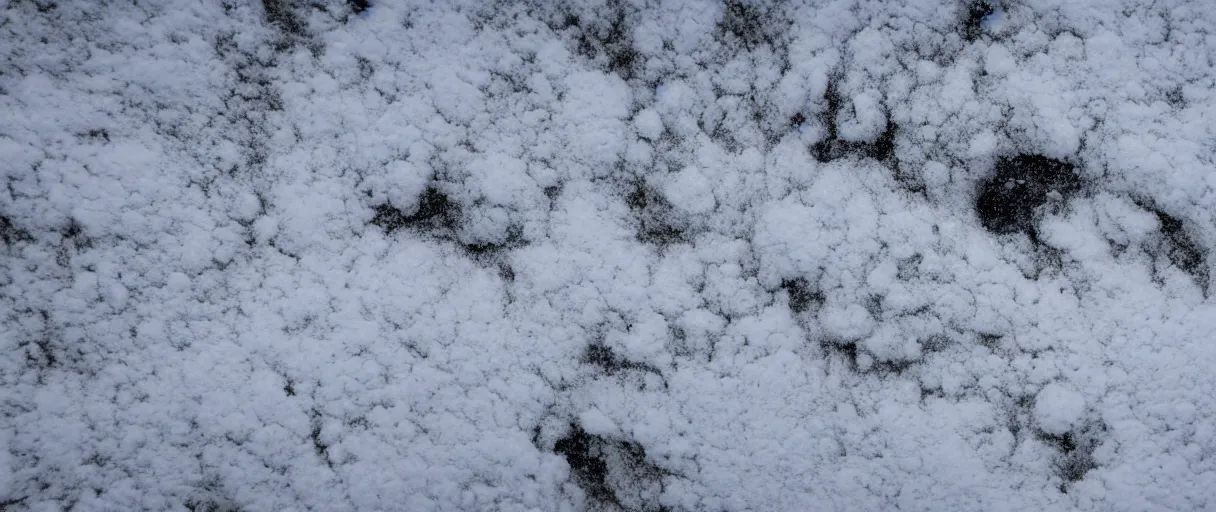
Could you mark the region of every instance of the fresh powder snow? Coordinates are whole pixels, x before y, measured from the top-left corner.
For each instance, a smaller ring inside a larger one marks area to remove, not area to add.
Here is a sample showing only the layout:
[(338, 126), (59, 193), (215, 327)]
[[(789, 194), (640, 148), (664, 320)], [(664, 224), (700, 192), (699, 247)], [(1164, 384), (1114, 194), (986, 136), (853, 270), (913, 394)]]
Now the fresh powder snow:
[(1216, 259), (1216, 10), (1199, 1), (827, 0), (531, 0), (522, 2), (365, 0), (157, 1), (13, 0), (0, 10), (0, 409), (0, 510), (367, 511), (735, 511), (1216, 510)]

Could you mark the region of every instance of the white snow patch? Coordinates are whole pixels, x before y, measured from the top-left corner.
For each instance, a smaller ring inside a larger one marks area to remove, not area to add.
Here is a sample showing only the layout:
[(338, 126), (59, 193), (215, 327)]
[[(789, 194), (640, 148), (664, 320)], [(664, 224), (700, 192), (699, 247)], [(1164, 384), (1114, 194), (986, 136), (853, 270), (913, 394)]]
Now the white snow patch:
[(1034, 405), (1034, 415), (1037, 427), (1046, 433), (1054, 435), (1063, 435), (1080, 426), (1086, 411), (1086, 401), (1083, 395), (1071, 388), (1059, 383), (1050, 383), (1042, 388), (1036, 397)]

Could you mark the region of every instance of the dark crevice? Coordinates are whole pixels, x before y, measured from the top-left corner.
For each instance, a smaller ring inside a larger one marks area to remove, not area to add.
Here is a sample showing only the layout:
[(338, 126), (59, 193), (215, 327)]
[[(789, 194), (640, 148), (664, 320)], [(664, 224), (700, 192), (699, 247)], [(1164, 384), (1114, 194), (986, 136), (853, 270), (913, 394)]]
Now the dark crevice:
[(607, 484), (607, 464), (600, 453), (600, 446), (602, 439), (588, 434), (578, 424), (571, 426), (570, 434), (557, 441), (554, 447), (555, 452), (564, 456), (580, 486), (586, 494), (588, 499), (593, 499), (598, 501), (619, 504), (614, 492)]
[(851, 155), (876, 160), (880, 162), (889, 162), (894, 154), (896, 125), (888, 121), (881, 133), (873, 141), (849, 141), (840, 138), (837, 124), (845, 101), (834, 82), (831, 82), (825, 94), (827, 109), (819, 116), (827, 131), (823, 140), (814, 144), (811, 149), (816, 159), (821, 162), (828, 162)]
[(636, 183), (626, 199), (626, 203), (637, 217), (639, 222), (637, 239), (644, 243), (657, 245), (661, 247), (681, 243), (689, 243), (691, 239), (686, 223), (678, 217), (673, 207), (662, 195), (641, 183)]
[(907, 281), (914, 280), (920, 277), (920, 265), (923, 260), (923, 256), (918, 253), (897, 262), (897, 273), (896, 277), (901, 281)]
[(1176, 109), (1180, 109), (1186, 107), (1186, 101), (1182, 86), (1178, 86), (1169, 90), (1164, 94), (1164, 98), (1167, 104)]
[(650, 373), (663, 378), (662, 372), (656, 367), (652, 365), (628, 360), (619, 356), (609, 347), (597, 341), (588, 346), (581, 359), (582, 363), (594, 366), (607, 375), (616, 375), (622, 372), (635, 371)]
[(994, 234), (1027, 233), (1037, 245), (1038, 240), (1036, 226), (1040, 208), (1050, 203), (1061, 204), (1081, 189), (1082, 183), (1071, 163), (1039, 155), (1019, 155), (1015, 157), (1002, 157), (997, 160), (994, 174), (980, 185), (975, 206), (982, 225)]
[(451, 201), (448, 196), (434, 186), (430, 186), (423, 193), (415, 210), (408, 214), (387, 203), (374, 207), (375, 214), (370, 223), (379, 227), (389, 234), (404, 228), (450, 237), (454, 234), (461, 218), (461, 210), (458, 204)]
[(505, 241), (499, 242), (463, 243), (460, 245), (471, 258), (479, 260), (484, 260), (491, 259), (499, 255), (505, 251), (516, 248), (523, 247), (527, 243), (523, 240), (522, 231), (518, 226), (510, 226)]
[(828, 356), (836, 355), (842, 358), (848, 364), (849, 368), (855, 371), (859, 368), (858, 362), (859, 350), (856, 342), (852, 342), (842, 343), (831, 340), (824, 340), (819, 344)]
[(965, 3), (964, 11), (965, 17), (962, 30), (963, 34), (963, 38), (967, 41), (974, 41), (980, 38), (984, 31), (983, 23), (986, 17), (992, 15), (997, 8), (985, 0), (970, 0)]
[(578, 423), (572, 423), (568, 433), (554, 444), (554, 452), (563, 456), (569, 465), (576, 482), (584, 492), (590, 509), (604, 508), (621, 510), (660, 511), (665, 509), (657, 502), (663, 487), (662, 479), (672, 474), (648, 461), (645, 449), (638, 443), (627, 440), (612, 439), (587, 433)]
[(994, 352), (998, 351), (1000, 349), (1002, 341), (1004, 337), (1003, 335), (986, 333), (977, 333), (978, 342), (982, 345), (988, 348)]
[(26, 348), (26, 362), (29, 367), (40, 369), (48, 369), (56, 367), (59, 363), (59, 359), (56, 355), (56, 350), (51, 340), (46, 338), (41, 338), (35, 341), (24, 343), (19, 346)]
[(774, 20), (781, 18), (772, 16), (769, 12), (754, 2), (743, 0), (726, 0), (723, 15), (717, 26), (717, 36), (727, 47), (735, 47), (750, 51), (764, 45), (775, 46), (779, 35), (785, 30), (786, 26), (774, 26)]
[(262, 0), (266, 21), (277, 27), (285, 34), (289, 36), (302, 37), (306, 35), (306, 28), (304, 23), (296, 13), (292, 4), (291, 0)]
[(6, 216), (0, 216), (0, 239), (4, 242), (7, 247), (19, 242), (32, 242), (33, 238), (28, 232), (14, 225), (10, 217)]
[(560, 25), (560, 30), (570, 29), (575, 31), (575, 52), (603, 66), (605, 70), (616, 74), (626, 81), (635, 77), (642, 64), (642, 56), (633, 47), (625, 6), (613, 3), (614, 13), (609, 17), (610, 21), (606, 24), (584, 25), (578, 16), (566, 13)]
[(371, 78), (375, 72), (375, 66), (369, 59), (362, 57), (356, 57), (357, 65), (359, 72), (360, 78), (365, 81)]
[(361, 14), (367, 10), (372, 7), (372, 2), (368, 0), (346, 0), (351, 9), (355, 14)]
[(191, 512), (238, 512), (240, 509), (230, 504), (222, 503), (215, 500), (205, 500), (201, 501), (189, 501), (182, 505)]
[[(436, 186), (432, 184), (422, 193), (414, 210), (410, 214), (386, 202), (373, 208), (374, 214), (369, 223), (383, 229), (385, 233), (390, 235), (399, 230), (408, 230), (440, 240), (454, 243), (470, 258), (486, 265), (499, 266), (506, 265), (501, 257), (504, 252), (527, 245), (521, 226), (513, 225), (508, 227), (504, 238), (499, 241), (463, 241), (460, 235), (461, 223), (466, 219), (465, 210), (459, 203), (452, 200)], [(513, 279), (513, 271), (508, 273)]]
[(110, 142), (110, 136), (108, 130), (103, 128), (93, 129), (83, 133), (78, 134), (80, 137), (95, 141)]
[(1191, 276), (1199, 287), (1206, 292), (1209, 282), (1209, 269), (1203, 252), (1188, 233), (1182, 220), (1155, 208), (1141, 204), (1146, 209), (1154, 213), (1159, 222), (1161, 235), (1155, 252), (1159, 254), (1163, 253), (1170, 263)]
[(943, 351), (951, 345), (953, 341), (950, 337), (943, 335), (934, 335), (919, 339), (918, 341), (924, 351), (930, 353)]
[(310, 438), (316, 454), (319, 457), (332, 469), (333, 463), (328, 453), (329, 445), (321, 439), (322, 429), (322, 416), (320, 411), (314, 408), (310, 412), (312, 427), (310, 433)]
[(867, 296), (863, 299), (862, 304), (870, 315), (874, 318), (882, 318), (884, 313), (883, 302), (883, 297), (880, 295), (872, 294)]
[(799, 278), (783, 280), (780, 285), (780, 288), (786, 290), (789, 297), (789, 305), (792, 311), (796, 313), (800, 313), (822, 306), (825, 300), (825, 296), (818, 290), (812, 287), (806, 278), (799, 277)]
[[(864, 374), (891, 375), (902, 375), (914, 366), (918, 361), (907, 361), (879, 360), (859, 346), (856, 341), (842, 342), (834, 340), (822, 340), (819, 345), (829, 357), (834, 356), (841, 357), (851, 371)], [(864, 352), (870, 360), (869, 366), (863, 368), (859, 358)]]
[(1053, 465), (1057, 475), (1062, 480), (1060, 491), (1067, 492), (1068, 485), (1082, 480), (1089, 471), (1097, 467), (1093, 454), (1099, 443), (1098, 435), (1106, 430), (1104, 424), (1096, 426), (1088, 426), (1075, 432), (1069, 432), (1059, 435), (1036, 431), (1035, 435), (1043, 442), (1057, 451), (1058, 453)]
[(917, 361), (879, 361), (875, 360), (867, 371), (883, 375), (902, 375), (914, 366)]
[(664, 222), (651, 222), (639, 233), (638, 240), (644, 243), (665, 246), (681, 243), (686, 243), (690, 241), (684, 230)]
[[(230, 176), (235, 176), (239, 173), (254, 174), (259, 173), (270, 151), (268, 143), (270, 135), (266, 121), (268, 112), (283, 111), (284, 103), (268, 70), (275, 66), (274, 56), (256, 53), (243, 48), (235, 33), (223, 33), (216, 36), (213, 43), (213, 48), (217, 55), (227, 63), (235, 73), (236, 82), (226, 89), (219, 92), (225, 107), (221, 125), (216, 127), (241, 148), (241, 162), (224, 170)], [(184, 139), (187, 135), (179, 132), (180, 127), (172, 122), (157, 126), (159, 130), (173, 138)], [(214, 177), (205, 181), (196, 183), (207, 194)]]
[(498, 272), (501, 279), (507, 283), (513, 283), (517, 277), (512, 266), (506, 262), (502, 262), (498, 264)]
[(22, 497), (20, 498), (8, 499), (0, 502), (0, 512), (7, 511), (10, 507), (14, 507), (23, 504), (29, 497)]
[(74, 218), (69, 218), (67, 225), (63, 229), (61, 233), (65, 241), (70, 241), (73, 247), (77, 249), (84, 249), (92, 246), (92, 240), (84, 234), (83, 226)]

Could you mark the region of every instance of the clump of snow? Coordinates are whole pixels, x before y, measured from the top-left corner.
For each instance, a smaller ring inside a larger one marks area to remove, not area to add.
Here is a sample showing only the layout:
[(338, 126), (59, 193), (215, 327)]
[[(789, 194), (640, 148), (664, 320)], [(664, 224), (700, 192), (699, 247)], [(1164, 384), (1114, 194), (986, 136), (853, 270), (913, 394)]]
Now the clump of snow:
[(826, 307), (820, 314), (820, 320), (827, 335), (832, 338), (843, 342), (855, 341), (865, 337), (873, 331), (875, 323), (867, 310), (861, 304), (852, 303), (843, 305), (836, 304)]
[(677, 173), (666, 187), (665, 194), (669, 201), (678, 208), (692, 214), (705, 214), (712, 210), (715, 204), (713, 185), (704, 174), (694, 167), (689, 166)]
[(638, 134), (646, 139), (655, 140), (662, 134), (663, 128), (663, 123), (661, 118), (655, 110), (651, 109), (645, 109), (636, 114), (633, 119), (634, 124)]
[(1079, 392), (1059, 383), (1052, 383), (1043, 387), (1036, 396), (1033, 410), (1036, 423), (1039, 429), (1046, 433), (1054, 435), (1063, 435), (1078, 427), (1083, 421), (1086, 410), (1086, 400)]

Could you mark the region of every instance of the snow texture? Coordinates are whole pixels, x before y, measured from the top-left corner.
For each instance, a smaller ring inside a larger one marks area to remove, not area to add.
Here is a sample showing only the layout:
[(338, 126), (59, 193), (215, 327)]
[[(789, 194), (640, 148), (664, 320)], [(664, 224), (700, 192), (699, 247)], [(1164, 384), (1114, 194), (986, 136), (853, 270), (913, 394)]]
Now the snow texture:
[(551, 511), (936, 510), (1216, 510), (1216, 302), (1211, 298), (1216, 226), (1216, 10), (1199, 1), (972, 1), (568, 0), (518, 2), (366, 0), (306, 2), (301, 0), (112, 2), (17, 0), (0, 8), (0, 350), (0, 510), (460, 510)]

